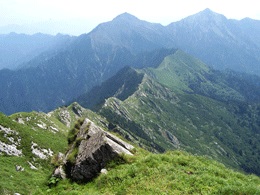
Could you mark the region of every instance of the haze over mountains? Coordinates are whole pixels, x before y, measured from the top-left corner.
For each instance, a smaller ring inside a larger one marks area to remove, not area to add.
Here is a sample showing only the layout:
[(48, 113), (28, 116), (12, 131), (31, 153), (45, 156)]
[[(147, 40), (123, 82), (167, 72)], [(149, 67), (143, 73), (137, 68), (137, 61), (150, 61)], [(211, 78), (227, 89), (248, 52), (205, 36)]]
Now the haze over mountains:
[[(199, 155), (204, 155), (219, 161), (232, 168), (249, 173), (260, 175), (260, 39), (260, 21), (252, 20), (248, 18), (241, 20), (229, 20), (224, 16), (207, 9), (194, 15), (166, 26), (140, 20), (134, 16), (127, 13), (121, 14), (111, 21), (99, 25), (89, 33), (74, 37), (63, 35), (54, 36), (39, 34), (31, 36), (12, 33), (0, 36), (0, 41), (6, 44), (0, 46), (3, 56), (2, 65), (5, 69), (0, 70), (0, 112), (5, 113), (0, 115), (3, 121), (0, 125), (0, 129), (7, 129), (9, 124), (13, 128), (19, 128), (24, 140), (22, 145), (26, 146), (26, 160), (31, 158), (31, 143), (35, 140), (42, 144), (41, 149), (46, 144), (54, 148), (58, 153), (58, 148), (44, 136), (45, 130), (51, 139), (55, 139), (56, 132), (63, 152), (66, 141), (65, 136), (72, 127), (77, 125), (77, 119), (81, 117), (87, 117), (106, 130), (119, 134), (136, 145), (154, 152), (162, 152), (175, 149), (181, 149)], [(76, 130), (69, 133), (76, 143), (72, 144), (77, 154), (76, 146), (80, 144), (82, 140), (76, 138)], [(0, 142), (10, 143), (11, 141), (2, 136)], [(43, 137), (36, 137), (38, 129)], [(194, 170), (185, 174), (193, 175)], [(73, 159), (78, 158), (72, 153)], [(35, 131), (30, 135), (31, 129)], [(24, 113), (32, 111), (38, 112)]]
[(37, 34), (31, 35), (12, 33), (8, 34), (0, 34), (0, 70), (5, 68), (10, 69), (16, 69), (21, 67), (27, 63), (31, 60), (36, 57), (36, 58), (40, 55), (45, 55), (46, 57), (50, 57), (54, 55), (58, 51), (60, 52), (73, 38), (67, 35), (63, 35), (59, 34), (55, 36), (48, 35), (39, 33)]
[[(19, 35), (13, 34), (2, 36), (6, 46), (2, 45), (2, 54), (5, 54), (5, 58), (3, 58), (2, 67), (8, 68), (7, 64), (11, 67), (22, 67), (17, 71), (0, 70), (1, 88), (2, 92), (0, 96), (1, 100), (0, 107), (2, 112), (9, 114), (19, 111), (25, 111), (36, 110), (47, 111), (64, 104), (76, 97), (88, 91), (93, 87), (99, 84), (112, 76), (123, 67), (128, 66), (139, 68), (151, 65), (146, 63), (147, 65), (135, 63), (139, 60), (132, 60), (138, 56), (146, 55), (140, 53), (153, 51), (159, 55), (160, 51), (155, 51), (162, 48), (179, 48), (197, 57), (215, 69), (232, 69), (236, 71), (252, 73), (259, 75), (260, 73), (259, 67), (260, 61), (259, 57), (260, 47), (257, 33), (248, 33), (249, 26), (252, 32), (259, 32), (259, 21), (248, 19), (239, 21), (226, 19), (223, 15), (217, 14), (206, 8), (206, 10), (177, 22), (171, 24), (165, 27), (159, 24), (150, 23), (139, 19), (127, 13), (121, 14), (111, 21), (98, 25), (92, 32), (76, 37), (71, 37), (60, 35), (55, 37), (47, 36), (45, 41), (42, 36), (31, 36), (39, 42), (33, 46), (27, 39), (25, 44), (14, 43), (14, 39), (7, 39), (11, 36), (17, 37), (18, 41), (27, 35)], [(22, 66), (16, 63), (21, 59)], [(160, 54), (163, 58), (168, 52)], [(12, 45), (17, 45), (12, 49), (8, 49)], [(41, 46), (43, 40), (46, 45)], [(27, 50), (29, 46), (32, 50)], [(161, 62), (157, 62), (156, 66)]]
[[(237, 66), (243, 71), (247, 70), (251, 71), (253, 61), (248, 61), (250, 56), (251, 59), (258, 60), (255, 52), (259, 52), (259, 38), (260, 26), (259, 21), (248, 18), (241, 20), (231, 20), (220, 14), (215, 13), (208, 9), (207, 9), (196, 14), (165, 26), (140, 20), (134, 16), (127, 13), (122, 14), (118, 16), (110, 22), (103, 23), (99, 25), (87, 35), (98, 42), (104, 42), (108, 44), (117, 45), (128, 48), (132, 51), (134, 50), (137, 52), (147, 47), (141, 43), (145, 41), (147, 45), (150, 40), (150, 44), (146, 49), (151, 50), (160, 47), (178, 48), (198, 57), (208, 64), (217, 68), (234, 68), (233, 66), (238, 62)], [(232, 61), (237, 60), (230, 57), (238, 55), (237, 52), (243, 55), (235, 62)], [(140, 42), (138, 47), (134, 45), (139, 38)], [(134, 38), (131, 44), (129, 44), (130, 38)], [(7, 64), (5, 67), (8, 68)]]

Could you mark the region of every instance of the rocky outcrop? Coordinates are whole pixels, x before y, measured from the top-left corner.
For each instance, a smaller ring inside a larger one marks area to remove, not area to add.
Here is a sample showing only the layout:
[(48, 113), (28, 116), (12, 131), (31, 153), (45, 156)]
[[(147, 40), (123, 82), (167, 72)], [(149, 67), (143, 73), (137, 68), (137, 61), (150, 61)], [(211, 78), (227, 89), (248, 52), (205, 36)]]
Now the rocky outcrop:
[(0, 154), (6, 153), (4, 154), (9, 155), (16, 156), (20, 156), (22, 155), (22, 151), (21, 149), (19, 150), (18, 148), (21, 144), (21, 139), (19, 135), (15, 130), (11, 130), (10, 128), (7, 128), (1, 125), (0, 126), (0, 134), (1, 138), (0, 145)]
[(21, 156), (22, 154), (22, 150), (18, 150), (16, 145), (12, 144), (13, 145), (6, 144), (0, 141), (0, 154), (4, 153), (8, 155), (15, 156)]
[(67, 153), (65, 157), (64, 166), (66, 171), (67, 177), (71, 178), (72, 180), (82, 182), (86, 182), (98, 175), (108, 162), (119, 156), (121, 154), (125, 154), (132, 155), (131, 151), (134, 147), (115, 136), (103, 130), (88, 119), (85, 119), (79, 130), (74, 132), (77, 133), (71, 145), (70, 149)]
[(70, 114), (68, 110), (64, 108), (61, 108), (61, 109), (59, 113), (59, 118), (62, 123), (68, 127), (70, 127), (71, 119), (71, 118)]
[(43, 149), (39, 147), (36, 143), (32, 142), (31, 148), (32, 152), (32, 154), (33, 154), (39, 158), (44, 159), (46, 159), (53, 155), (53, 151), (50, 149)]

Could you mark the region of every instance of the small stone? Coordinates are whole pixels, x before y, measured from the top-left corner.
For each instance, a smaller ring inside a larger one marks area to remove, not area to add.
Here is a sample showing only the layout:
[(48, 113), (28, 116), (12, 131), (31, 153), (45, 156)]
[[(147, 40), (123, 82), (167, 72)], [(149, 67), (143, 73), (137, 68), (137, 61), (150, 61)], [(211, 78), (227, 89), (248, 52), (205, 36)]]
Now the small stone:
[(62, 166), (60, 166), (56, 168), (53, 174), (54, 177), (59, 178), (65, 179), (66, 177), (66, 175), (64, 171)]
[(101, 171), (101, 174), (107, 174), (108, 173), (107, 169), (101, 169), (100, 173)]
[(38, 170), (33, 164), (28, 161), (27, 161), (30, 166), (30, 168), (34, 170)]
[(18, 165), (16, 165), (16, 171), (24, 171), (24, 168), (22, 166)]

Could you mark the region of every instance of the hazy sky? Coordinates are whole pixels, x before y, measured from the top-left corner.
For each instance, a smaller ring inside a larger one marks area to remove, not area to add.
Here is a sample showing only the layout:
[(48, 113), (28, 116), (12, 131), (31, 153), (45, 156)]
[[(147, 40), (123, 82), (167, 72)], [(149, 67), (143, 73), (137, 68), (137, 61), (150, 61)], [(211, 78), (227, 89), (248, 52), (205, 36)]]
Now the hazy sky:
[[(165, 25), (201, 11), (208, 7), (213, 11), (224, 15), (228, 18), (237, 19), (241, 19), (247, 17), (260, 20), (260, 12), (259, 1), (255, 0), (240, 0), (236, 1), (230, 0), (0, 0), (0, 27), (13, 24), (25, 26), (33, 31), (40, 27), (44, 32), (44, 28), (52, 28), (50, 33), (55, 33), (58, 29), (64, 33), (77, 34), (86, 33), (93, 29), (97, 24), (111, 20), (118, 15), (125, 12), (131, 13), (140, 19), (152, 22), (156, 22)], [(0, 33), (2, 33), (0, 28)]]

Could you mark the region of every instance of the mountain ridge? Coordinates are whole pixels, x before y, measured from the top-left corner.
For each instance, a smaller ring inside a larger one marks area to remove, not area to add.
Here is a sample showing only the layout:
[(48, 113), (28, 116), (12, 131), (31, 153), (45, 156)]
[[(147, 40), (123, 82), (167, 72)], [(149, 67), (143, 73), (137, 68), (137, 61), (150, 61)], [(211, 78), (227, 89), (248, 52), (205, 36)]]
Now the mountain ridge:
[(131, 66), (141, 67), (151, 65), (146, 63), (149, 62), (157, 56), (159, 58), (154, 61), (156, 62), (173, 50), (157, 50), (153, 52), (147, 52), (137, 55), (132, 54), (132, 53), (124, 48), (116, 47), (110, 50), (111, 47), (102, 46), (102, 50), (97, 50), (92, 48), (90, 39), (85, 39), (85, 37), (79, 37), (84, 39), (77, 43), (76, 41), (70, 50), (66, 50), (51, 58), (38, 63), (16, 71), (4, 70), (0, 72), (0, 86), (3, 91), (0, 95), (0, 111), (10, 114), (20, 111), (29, 111), (33, 110), (40, 111), (49, 111), (61, 105), (67, 104), (77, 97), (109, 78), (122, 68), (126, 66)]
[[(0, 193), (13, 194), (19, 192), (27, 194), (63, 193), (82, 194), (87, 192), (91, 194), (100, 193), (136, 194), (141, 192), (154, 194), (167, 193), (222, 193), (226, 194), (239, 193), (253, 194), (259, 192), (259, 177), (249, 176), (233, 172), (223, 166), (198, 155), (214, 159), (237, 171), (260, 175), (260, 77), (233, 71), (214, 70), (196, 55), (192, 56), (181, 49), (171, 49), (172, 44), (183, 42), (183, 47), (197, 48), (196, 52), (206, 56), (215, 50), (216, 58), (221, 56), (225, 59), (252, 57), (257, 51), (257, 44), (251, 45), (251, 41), (259, 36), (253, 35), (243, 40), (244, 32), (236, 35), (238, 21), (229, 20), (226, 24), (220, 25), (213, 22), (209, 29), (204, 24), (195, 29), (191, 26), (175, 32), (167, 32), (166, 27), (142, 21), (127, 14), (123, 14), (113, 21), (101, 25), (90, 33), (79, 36), (70, 44), (56, 53), (47, 56), (43, 55), (34, 59), (17, 71), (5, 70), (0, 71), (0, 109), (13, 115), (6, 116), (0, 112), (0, 146), (5, 148), (0, 158), (1, 169), (0, 173), (5, 179), (1, 180)], [(133, 158), (124, 155), (105, 166), (107, 174), (101, 174), (85, 186), (56, 178), (50, 177), (51, 171), (60, 166), (63, 161), (59, 158), (66, 149), (72, 150), (67, 159), (72, 163), (77, 159), (78, 147), (81, 142), (87, 142), (89, 137), (77, 138), (77, 133), (88, 132), (88, 119), (101, 128), (116, 134), (136, 145)], [(115, 21), (119, 22), (124, 19), (137, 21), (133, 26), (122, 23), (118, 26)], [(84, 108), (75, 102), (67, 106), (72, 100), (77, 102), (76, 96), (84, 107), (92, 108), (95, 112)], [(13, 113), (17, 111), (38, 110), (47, 112)], [(10, 146), (17, 149), (16, 156), (6, 156), (13, 153)], [(213, 48), (205, 47), (208, 53), (199, 50), (208, 44)], [(237, 40), (242, 40), (240, 47), (235, 48)], [(199, 14), (212, 14), (210, 9)], [(143, 149), (164, 154), (151, 154)], [(195, 157), (178, 150), (183, 150), (192, 153)], [(245, 46), (242, 55), (237, 51)], [(205, 29), (210, 33), (203, 36)], [(82, 121), (87, 118), (86, 123), (82, 126)], [(171, 33), (179, 35), (171, 38)], [(176, 152), (165, 152), (170, 150), (177, 150)], [(141, 28), (134, 28), (140, 24)], [(165, 35), (162, 40), (160, 35)], [(233, 36), (229, 41), (224, 41)], [(48, 162), (51, 158), (52, 165)]]
[[(94, 107), (86, 101), (92, 98), (101, 98), (99, 102), (104, 103), (95, 108), (99, 114), (107, 118), (113, 127), (115, 132), (123, 133), (121, 130), (116, 128), (117, 125), (124, 129), (132, 136), (133, 141), (139, 137), (150, 142), (140, 142), (142, 146), (160, 152), (169, 149), (181, 148), (193, 153), (202, 155), (208, 155), (230, 166), (259, 174), (256, 161), (259, 162), (259, 156), (255, 155), (257, 150), (253, 149), (257, 146), (259, 134), (257, 130), (260, 119), (257, 115), (259, 107), (259, 101), (251, 102), (247, 99), (247, 91), (245, 94), (242, 89), (236, 86), (236, 79), (241, 79), (233, 75), (224, 75), (220, 72), (212, 72), (210, 68), (197, 59), (190, 56), (178, 50), (173, 54), (164, 58), (163, 62), (158, 67), (135, 70), (137, 72), (145, 74), (142, 80), (135, 92), (130, 94), (124, 99), (117, 98), (116, 89), (109, 92), (112, 88), (108, 86), (116, 86), (119, 91), (122, 85), (117, 86), (113, 82), (117, 83), (117, 77), (120, 78), (120, 74), (115, 76), (108, 83), (104, 83), (94, 91), (92, 91), (81, 100), (81, 104), (89, 108)], [(113, 97), (103, 96), (99, 96), (104, 90)], [(259, 86), (254, 86), (254, 81), (246, 86), (249, 89)], [(245, 159), (243, 153), (251, 157)], [(234, 79), (234, 84), (228, 84)], [(255, 151), (253, 155), (250, 152)], [(217, 80), (213, 79), (216, 76)], [(132, 79), (136, 80), (134, 76)]]
[[(7, 95), (14, 97), (11, 103), (14, 107), (7, 111), (5, 107), (0, 105), (1, 111), (9, 114), (18, 111), (40, 110), (44, 111), (53, 109), (58, 106), (68, 103), (78, 96), (89, 91), (93, 87), (99, 85), (104, 81), (114, 75), (122, 68), (126, 66), (132, 66), (138, 69), (137, 65), (143, 67), (143, 64), (138, 63), (137, 56), (164, 48), (178, 48), (200, 59), (214, 68), (222, 70), (227, 68), (242, 72), (247, 72), (260, 75), (260, 69), (258, 65), (260, 61), (259, 55), (260, 49), (254, 40), (258, 38), (256, 34), (245, 38), (246, 32), (238, 21), (229, 20), (219, 14), (216, 15), (223, 19), (225, 23), (216, 25), (213, 19), (212, 26), (201, 24), (198, 19), (198, 28), (193, 28), (193, 23), (190, 23), (187, 18), (179, 22), (174, 23), (165, 27), (159, 24), (150, 23), (139, 19), (129, 14), (123, 14), (109, 22), (103, 23), (98, 26), (89, 33), (77, 37), (68, 45), (60, 50), (44, 55), (38, 56), (23, 66), (24, 70), (11, 72), (5, 76), (6, 71), (0, 71), (1, 79), (1, 89), (3, 89), (6, 95), (1, 95), (2, 104), (8, 105), (8, 101)], [(26, 110), (20, 108), (19, 98), (14, 94), (16, 91), (20, 93), (21, 102), (26, 102), (23, 95), (29, 91), (34, 94), (32, 100), (24, 105)], [(205, 10), (191, 17), (216, 14), (210, 10)], [(42, 84), (33, 83), (35, 79), (29, 78), (31, 73), (38, 76)], [(128, 23), (122, 22), (125, 17)], [(64, 85), (69, 86), (66, 90)], [(27, 104), (33, 104), (36, 106), (31, 106)], [(258, 29), (257, 25), (253, 28)], [(161, 62), (156, 61), (157, 65)], [(187, 27), (183, 26), (184, 22)], [(142, 60), (139, 56), (138, 60)], [(70, 89), (71, 93), (67, 93)]]

